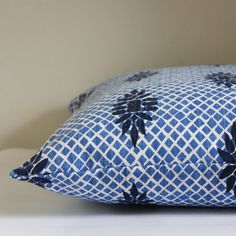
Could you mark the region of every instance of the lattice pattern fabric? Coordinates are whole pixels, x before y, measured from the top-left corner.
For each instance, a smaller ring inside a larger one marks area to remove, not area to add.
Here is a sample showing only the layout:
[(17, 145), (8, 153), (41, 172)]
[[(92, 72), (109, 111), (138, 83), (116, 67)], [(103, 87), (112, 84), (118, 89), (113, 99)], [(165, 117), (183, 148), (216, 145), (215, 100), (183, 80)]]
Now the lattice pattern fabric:
[(69, 109), (73, 114), (49, 139), (36, 155), (20, 167), (10, 172), (13, 178), (30, 182), (46, 189), (67, 195), (108, 203), (204, 206), (236, 206), (236, 112), (236, 65), (211, 65), (207, 66), (177, 67), (142, 71), (115, 78), (99, 85), (74, 99), (69, 105)]

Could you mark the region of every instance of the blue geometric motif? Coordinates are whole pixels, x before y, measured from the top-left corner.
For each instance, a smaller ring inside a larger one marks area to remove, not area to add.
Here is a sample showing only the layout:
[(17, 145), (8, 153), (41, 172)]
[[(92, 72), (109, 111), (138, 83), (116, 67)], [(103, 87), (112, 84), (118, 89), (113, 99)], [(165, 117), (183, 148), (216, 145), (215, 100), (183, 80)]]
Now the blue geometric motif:
[[(52, 191), (76, 197), (110, 203), (141, 204), (151, 203), (161, 205), (202, 206), (236, 206), (235, 188), (235, 163), (233, 162), (235, 155), (235, 134), (232, 130), (236, 129), (234, 122), (236, 118), (236, 86), (235, 81), (236, 65), (213, 65), (208, 66), (176, 67), (145, 71), (118, 77), (100, 84), (87, 95), (81, 96), (82, 100), (71, 104), (70, 108), (74, 113), (49, 139), (39, 151), (41, 157), (32, 162), (33, 168), (43, 161), (44, 169), (38, 168), (39, 172), (18, 173), (17, 169), (11, 172), (11, 176), (19, 180), (39, 180), (38, 185)], [(128, 103), (122, 103), (124, 96), (128, 96)], [(39, 183), (43, 179), (34, 179), (43, 177), (44, 183)], [(116, 105), (120, 100), (122, 104)]]

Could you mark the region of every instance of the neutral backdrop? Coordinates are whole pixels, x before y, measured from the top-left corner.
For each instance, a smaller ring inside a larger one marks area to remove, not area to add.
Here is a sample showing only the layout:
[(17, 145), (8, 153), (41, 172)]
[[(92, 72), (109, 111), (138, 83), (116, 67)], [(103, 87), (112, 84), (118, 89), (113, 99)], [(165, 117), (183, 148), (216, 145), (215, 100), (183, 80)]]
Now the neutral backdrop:
[(66, 108), (70, 99), (89, 87), (116, 75), (139, 69), (181, 65), (202, 64), (236, 64), (236, 12), (236, 0), (0, 0), (0, 127), (0, 149), (14, 147), (39, 147), (53, 130), (69, 116)]

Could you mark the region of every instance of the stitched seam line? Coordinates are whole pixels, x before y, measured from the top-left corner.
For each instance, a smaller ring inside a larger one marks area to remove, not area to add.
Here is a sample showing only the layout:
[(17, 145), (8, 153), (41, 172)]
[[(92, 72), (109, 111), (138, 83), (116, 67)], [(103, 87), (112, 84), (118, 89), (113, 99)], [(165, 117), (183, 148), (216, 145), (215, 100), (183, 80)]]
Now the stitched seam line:
[(214, 165), (222, 167), (226, 164), (221, 164), (217, 162), (213, 163), (215, 162), (207, 163), (199, 162), (195, 164), (196, 163), (180, 163), (174, 162), (176, 163), (172, 163), (154, 164), (141, 165), (137, 164), (132, 166), (120, 165), (122, 166), (116, 166), (106, 167), (102, 168), (100, 167), (93, 169), (82, 171), (60, 171), (44, 174), (40, 174), (37, 176), (44, 176), (44, 177), (52, 175), (57, 175), (61, 173), (69, 174), (74, 173), (80, 174), (78, 175), (84, 174), (87, 172), (94, 173), (97, 171), (107, 171), (111, 169), (119, 169), (128, 168), (132, 169), (136, 167), (148, 168), (149, 167), (156, 167), (167, 166), (171, 167), (177, 165), (186, 167), (188, 165), (192, 166), (197, 167), (200, 165), (204, 165), (210, 167)]

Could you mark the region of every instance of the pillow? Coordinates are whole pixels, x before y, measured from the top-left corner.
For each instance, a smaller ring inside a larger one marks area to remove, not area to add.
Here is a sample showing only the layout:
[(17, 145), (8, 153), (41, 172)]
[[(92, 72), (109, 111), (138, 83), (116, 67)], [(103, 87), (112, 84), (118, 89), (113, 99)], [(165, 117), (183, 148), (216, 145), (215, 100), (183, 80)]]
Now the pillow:
[(69, 105), (69, 109), (73, 114), (49, 139), (39, 150), (35, 156), (18, 168), (12, 171), (10, 175), (15, 179), (30, 182), (48, 190), (75, 197), (109, 203), (128, 204), (146, 204), (192, 206), (236, 206), (236, 98), (236, 65), (210, 65), (208, 66), (176, 67), (142, 71), (118, 77), (103, 83), (87, 91), (73, 100)]

